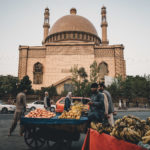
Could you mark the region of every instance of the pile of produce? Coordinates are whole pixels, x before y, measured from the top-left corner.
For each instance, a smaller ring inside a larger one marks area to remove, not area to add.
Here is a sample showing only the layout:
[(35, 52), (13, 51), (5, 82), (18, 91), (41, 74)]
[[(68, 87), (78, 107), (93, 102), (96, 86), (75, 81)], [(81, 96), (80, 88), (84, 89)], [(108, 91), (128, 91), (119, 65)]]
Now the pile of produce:
[(150, 144), (150, 117), (147, 118), (147, 122), (146, 122), (148, 126), (149, 124), (149, 130), (146, 131), (144, 136), (142, 138), (143, 143), (146, 144)]
[(150, 117), (145, 120), (141, 120), (137, 117), (129, 115), (130, 116), (125, 116), (122, 118), (115, 121), (115, 123), (114, 127), (111, 127), (108, 125), (100, 123), (96, 123), (92, 122), (90, 127), (96, 130), (100, 133), (107, 133), (119, 139), (120, 139), (133, 143), (137, 144), (140, 140), (141, 141), (145, 144), (150, 144)]
[(73, 107), (73, 109), (79, 109), (81, 111), (88, 110), (89, 109), (89, 105), (84, 105), (83, 103), (76, 101), (75, 100), (74, 104), (75, 105), (71, 106), (71, 110), (72, 108)]
[(35, 111), (31, 111), (26, 115), (25, 116), (25, 117), (30, 118), (51, 118), (55, 116), (56, 116), (56, 114), (52, 112), (48, 111), (47, 110), (38, 108), (39, 109), (33, 110)]
[(101, 133), (105, 133), (110, 134), (110, 132), (112, 132), (113, 127), (112, 127), (108, 124), (104, 123), (106, 124), (92, 122), (91, 123), (90, 125), (92, 129), (97, 130), (101, 135)]
[(115, 125), (111, 133), (110, 134), (110, 135), (114, 136), (119, 139), (122, 139), (126, 141), (131, 142), (136, 144), (143, 139), (143, 143), (144, 143), (148, 142), (141, 137), (144, 137), (146, 133), (150, 130), (150, 127), (145, 120), (141, 120), (137, 117), (133, 116), (128, 115), (130, 116), (125, 116), (121, 119), (116, 120)]
[(82, 108), (81, 104), (76, 104), (77, 105), (73, 105), (71, 108), (71, 110), (67, 112), (68, 111), (65, 111), (57, 118), (62, 119), (80, 119), (81, 115)]

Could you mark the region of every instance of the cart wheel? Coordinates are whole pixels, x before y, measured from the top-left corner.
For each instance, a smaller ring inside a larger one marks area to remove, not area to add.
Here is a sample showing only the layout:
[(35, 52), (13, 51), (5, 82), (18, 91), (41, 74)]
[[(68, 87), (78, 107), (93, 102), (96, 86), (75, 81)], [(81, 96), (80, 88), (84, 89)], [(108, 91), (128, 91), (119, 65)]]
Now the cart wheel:
[(47, 141), (47, 146), (49, 150), (57, 150), (58, 148), (57, 142), (52, 141), (48, 140)]
[(45, 139), (44, 139), (38, 135), (38, 133), (39, 129), (37, 128), (32, 128), (25, 130), (24, 138), (25, 142), (30, 148), (37, 149), (42, 147), (45, 143)]
[(72, 140), (60, 140), (53, 142), (55, 141), (49, 141), (51, 140), (47, 141), (47, 143), (48, 149), (53, 150), (60, 150), (58, 149), (65, 150), (71, 150)]
[(71, 150), (72, 142), (72, 140), (66, 140), (65, 143), (65, 147), (67, 150)]

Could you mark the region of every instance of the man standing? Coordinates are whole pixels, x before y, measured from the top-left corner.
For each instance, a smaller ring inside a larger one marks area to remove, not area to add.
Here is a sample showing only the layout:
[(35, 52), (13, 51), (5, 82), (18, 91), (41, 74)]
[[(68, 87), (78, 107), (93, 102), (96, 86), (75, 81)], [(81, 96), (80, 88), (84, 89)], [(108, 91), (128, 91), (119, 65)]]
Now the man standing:
[(51, 107), (49, 95), (47, 91), (45, 93), (44, 101), (44, 105), (45, 109), (50, 111), (50, 105)]
[(110, 93), (106, 90), (105, 91), (105, 87), (104, 83), (100, 83), (99, 86), (99, 91), (105, 94), (107, 98), (108, 102), (108, 120), (109, 124), (113, 126), (114, 124), (114, 117), (113, 119), (114, 108), (112, 100)]
[(91, 86), (92, 95), (91, 96), (91, 102), (87, 103), (90, 105), (90, 110), (88, 114), (89, 123), (90, 122), (92, 121), (97, 122), (103, 122), (104, 120), (104, 114), (105, 110), (104, 105), (104, 97), (102, 93), (101, 95), (100, 91), (99, 93), (97, 89), (98, 89), (98, 85), (97, 83), (93, 83)]
[[(17, 94), (16, 101), (16, 109), (14, 114), (14, 118), (11, 126), (9, 132), (8, 136), (11, 136), (12, 133), (15, 129), (17, 125), (18, 121), (20, 121), (21, 117), (22, 116), (23, 116), (26, 110), (26, 94), (27, 90), (25, 88), (23, 91)], [(20, 125), (20, 136), (22, 136), (23, 132), (23, 127), (24, 126)]]

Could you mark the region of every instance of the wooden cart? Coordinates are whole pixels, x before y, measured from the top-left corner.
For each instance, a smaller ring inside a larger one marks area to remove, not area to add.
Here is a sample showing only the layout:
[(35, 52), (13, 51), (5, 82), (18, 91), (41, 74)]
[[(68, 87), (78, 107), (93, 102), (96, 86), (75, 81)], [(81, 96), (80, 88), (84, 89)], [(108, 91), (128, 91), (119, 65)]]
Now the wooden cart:
[(21, 118), (21, 125), (23, 125), (25, 131), (24, 134), (24, 138), (25, 142), (30, 148), (34, 149), (38, 149), (45, 145), (45, 143), (48, 145), (49, 149), (53, 150), (58, 149), (70, 149), (72, 141), (77, 141), (80, 139), (80, 135), (81, 133), (85, 133), (87, 130), (87, 124), (88, 118), (86, 117), (82, 117), (78, 120), (74, 119), (58, 119), (58, 116), (54, 116), (56, 117), (50, 119), (44, 118), (24, 118), (26, 117)]

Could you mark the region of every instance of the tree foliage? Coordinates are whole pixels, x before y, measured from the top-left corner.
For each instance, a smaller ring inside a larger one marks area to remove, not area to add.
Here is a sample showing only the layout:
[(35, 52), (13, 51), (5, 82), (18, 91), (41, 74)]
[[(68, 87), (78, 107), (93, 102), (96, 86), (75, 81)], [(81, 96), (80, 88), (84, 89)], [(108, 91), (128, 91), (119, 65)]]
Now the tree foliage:
[(17, 93), (17, 84), (19, 80), (17, 79), (19, 78), (10, 75), (4, 76), (1, 75), (0, 78), (0, 97), (2, 97), (6, 95), (13, 96), (15, 96)]
[(58, 95), (56, 89), (56, 87), (52, 85), (53, 86), (46, 87), (42, 87), (40, 91), (39, 92), (41, 97), (44, 97), (45, 95), (46, 90), (49, 94), (49, 97), (52, 98), (53, 96), (57, 96)]
[(122, 78), (118, 78), (117, 81), (114, 81), (111, 86), (110, 86), (107, 88), (110, 92), (114, 100), (116, 100), (120, 98), (122, 98), (129, 99), (130, 101), (136, 98), (145, 98), (150, 99), (150, 82), (148, 77), (147, 76), (141, 77), (143, 76), (127, 76), (126, 79), (123, 80)]
[(73, 87), (74, 91), (73, 89), (73, 95), (76, 96), (86, 97), (89, 96), (90, 92), (90, 82), (89, 84), (87, 77), (88, 79), (88, 76), (85, 70), (86, 69), (82, 67), (78, 68), (78, 66), (73, 66), (75, 67), (71, 68), (72, 78), (72, 82), (74, 89)]
[(93, 82), (97, 82), (99, 77), (99, 72), (100, 68), (96, 61), (94, 61), (93, 64), (90, 65), (90, 81)]
[(27, 94), (33, 94), (34, 92), (32, 89), (32, 84), (31, 86), (32, 82), (29, 78), (30, 77), (26, 75), (26, 76), (23, 77), (23, 78), (18, 85), (18, 90), (19, 92), (24, 90), (25, 88), (27, 90)]

